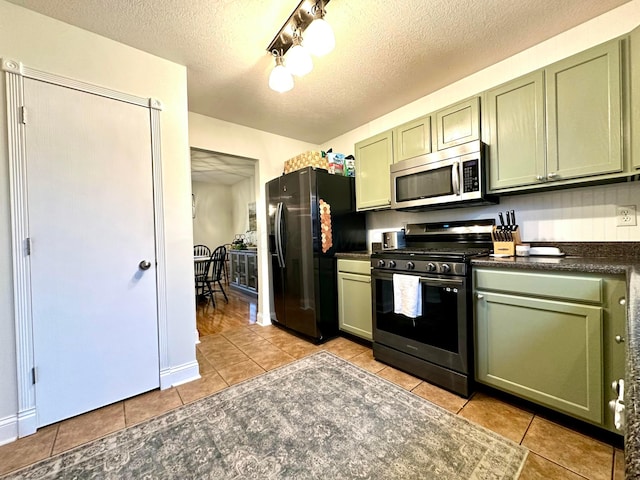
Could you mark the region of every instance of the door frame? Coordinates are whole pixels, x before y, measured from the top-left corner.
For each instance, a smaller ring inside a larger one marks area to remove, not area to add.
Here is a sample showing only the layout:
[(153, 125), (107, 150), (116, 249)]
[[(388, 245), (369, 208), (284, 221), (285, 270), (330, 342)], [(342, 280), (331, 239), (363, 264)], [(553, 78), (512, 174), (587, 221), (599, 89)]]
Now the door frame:
[(16, 337), (16, 355), (18, 402), (17, 422), (19, 438), (36, 432), (37, 426), (37, 405), (35, 393), (35, 377), (33, 341), (33, 324), (31, 301), (28, 213), (28, 198), (26, 170), (26, 127), (28, 117), (23, 110), (24, 96), (23, 79), (28, 78), (148, 108), (151, 132), (152, 175), (156, 261), (156, 279), (160, 376), (160, 388), (170, 387), (165, 380), (173, 373), (169, 363), (168, 347), (167, 288), (165, 253), (165, 237), (161, 149), (160, 144), (160, 113), (163, 106), (158, 99), (140, 97), (30, 68), (13, 59), (2, 59), (1, 66), (5, 74), (7, 101), (7, 116), (10, 198), (12, 236), (13, 290)]

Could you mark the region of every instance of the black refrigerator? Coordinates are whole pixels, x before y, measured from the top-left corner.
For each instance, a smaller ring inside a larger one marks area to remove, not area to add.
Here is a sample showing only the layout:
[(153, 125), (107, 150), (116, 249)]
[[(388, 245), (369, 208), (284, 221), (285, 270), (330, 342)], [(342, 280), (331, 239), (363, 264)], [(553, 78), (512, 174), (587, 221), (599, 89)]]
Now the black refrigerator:
[(330, 174), (325, 170), (308, 167), (282, 176), (267, 183), (266, 190), (268, 225), (268, 238), (271, 262), (270, 266), (271, 318), (273, 323), (295, 331), (318, 343), (338, 334), (337, 278), (335, 253), (366, 250), (366, 235), (365, 214), (356, 212), (354, 178)]

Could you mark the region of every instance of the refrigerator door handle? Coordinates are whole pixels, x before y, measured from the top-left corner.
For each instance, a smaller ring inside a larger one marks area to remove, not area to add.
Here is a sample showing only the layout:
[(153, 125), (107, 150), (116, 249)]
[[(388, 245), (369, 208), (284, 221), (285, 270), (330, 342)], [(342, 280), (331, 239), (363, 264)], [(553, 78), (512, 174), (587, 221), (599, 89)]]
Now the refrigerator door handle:
[(283, 220), (282, 216), (283, 212), (283, 202), (279, 202), (277, 205), (275, 222), (276, 236), (276, 252), (280, 269), (285, 267), (283, 249), (282, 245), (283, 227)]

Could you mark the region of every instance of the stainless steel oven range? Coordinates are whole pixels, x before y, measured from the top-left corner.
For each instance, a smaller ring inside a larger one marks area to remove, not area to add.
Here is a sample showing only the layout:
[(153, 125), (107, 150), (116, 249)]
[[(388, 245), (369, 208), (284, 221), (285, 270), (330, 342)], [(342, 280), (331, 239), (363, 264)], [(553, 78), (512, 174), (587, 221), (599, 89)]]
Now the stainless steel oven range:
[[(376, 359), (468, 398), (473, 390), (473, 310), (471, 294), (471, 258), (490, 254), (492, 245), (491, 232), (494, 223), (493, 219), (482, 220), (416, 224), (408, 224), (405, 231), (405, 248), (375, 252), (371, 256), (372, 278), (373, 334), (373, 352)], [(406, 298), (415, 298), (418, 307), (408, 312), (397, 307)], [(417, 289), (407, 297), (399, 298), (408, 286)]]

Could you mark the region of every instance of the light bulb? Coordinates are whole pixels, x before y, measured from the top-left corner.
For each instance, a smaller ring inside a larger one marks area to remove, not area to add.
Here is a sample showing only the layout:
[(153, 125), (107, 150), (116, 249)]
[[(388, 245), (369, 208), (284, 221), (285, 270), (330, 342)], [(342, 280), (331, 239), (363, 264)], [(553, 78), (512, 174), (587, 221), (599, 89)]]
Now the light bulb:
[(286, 68), (294, 75), (299, 76), (304, 76), (312, 70), (313, 66), (311, 57), (306, 49), (299, 43), (293, 45), (293, 47), (288, 51), (287, 56)]
[(276, 56), (276, 64), (269, 77), (269, 87), (273, 90), (282, 93), (286, 92), (292, 89), (294, 85), (293, 78), (291, 74), (283, 64), (283, 60), (281, 56)]
[(322, 18), (315, 18), (304, 32), (305, 42), (305, 46), (312, 55), (321, 56), (325, 55), (333, 50), (335, 46), (335, 37), (331, 26)]

